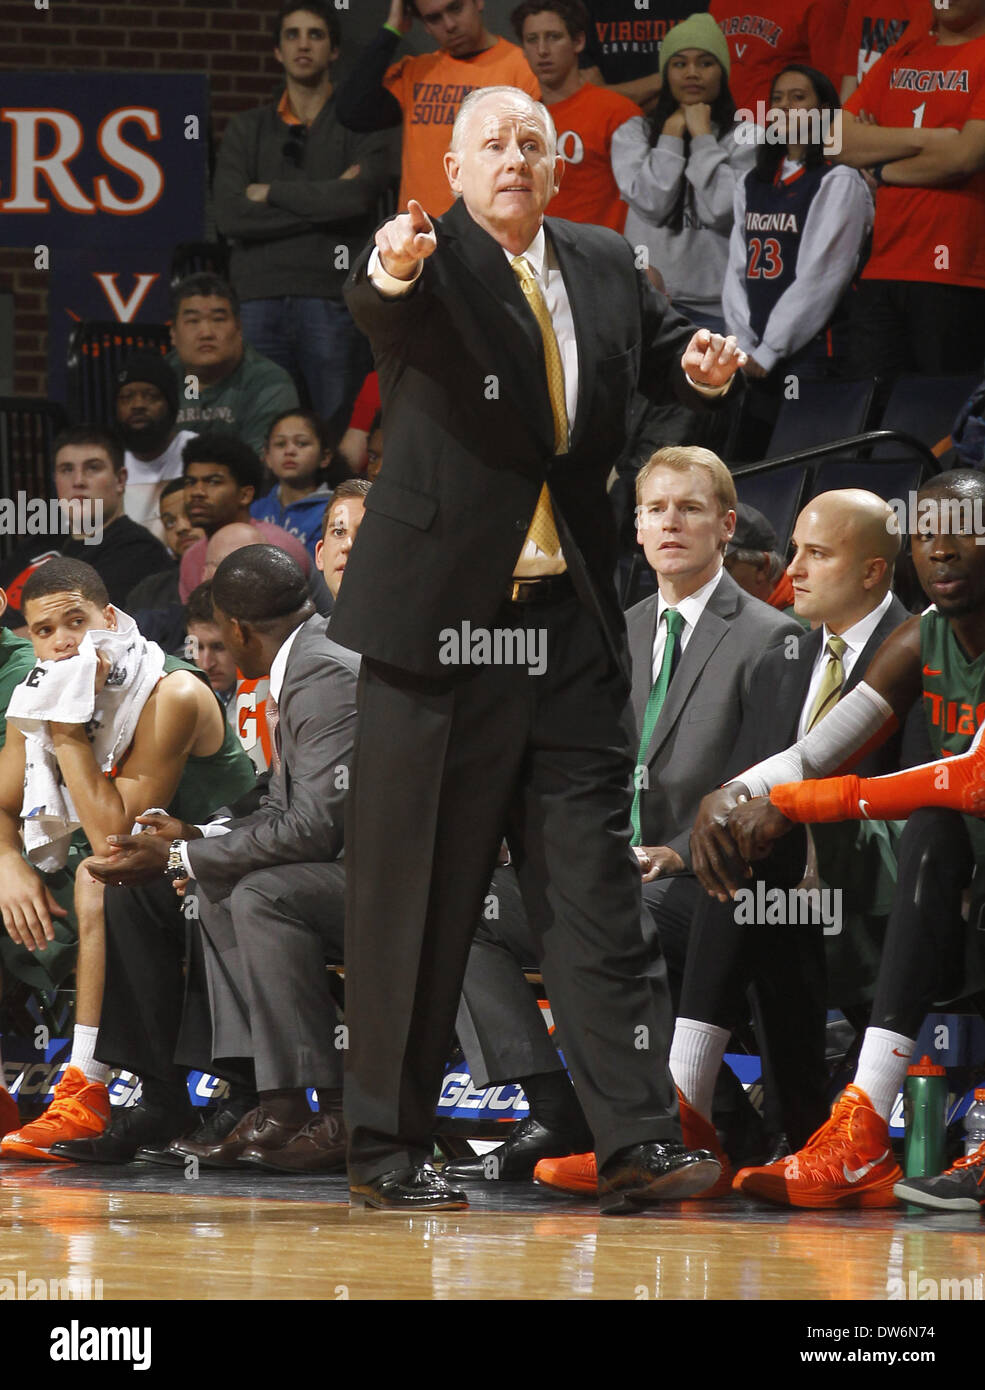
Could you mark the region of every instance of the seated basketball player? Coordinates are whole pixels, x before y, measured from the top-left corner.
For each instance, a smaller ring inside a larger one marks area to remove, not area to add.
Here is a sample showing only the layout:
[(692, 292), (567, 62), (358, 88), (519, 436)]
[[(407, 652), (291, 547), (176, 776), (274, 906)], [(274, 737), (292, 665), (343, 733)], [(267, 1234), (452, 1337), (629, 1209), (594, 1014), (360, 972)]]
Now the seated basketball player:
[[(695, 867), (706, 889), (721, 900), (741, 887), (750, 869), (794, 823), (908, 818), (898, 849), (898, 879), (877, 981), (870, 1026), (866, 1031), (853, 1084), (845, 1088), (829, 1119), (798, 1153), (766, 1167), (741, 1170), (735, 1188), (780, 1204), (816, 1208), (893, 1206), (902, 1176), (891, 1152), (887, 1119), (911, 1058), (919, 1028), (931, 1004), (964, 993), (966, 926), (961, 914), (962, 897), (985, 847), (985, 745), (982, 741), (985, 689), (985, 552), (982, 547), (985, 477), (977, 472), (956, 469), (933, 478), (919, 493), (912, 545), (917, 575), (933, 606), (900, 626), (883, 644), (857, 689), (844, 697), (818, 727), (786, 751), (757, 765), (704, 802), (692, 842)], [(883, 777), (825, 776), (844, 771), (888, 737), (920, 699), (934, 761)], [(981, 1179), (985, 1145), (969, 1163), (935, 1181), (962, 1186), (970, 1170)], [(701, 1068), (718, 1065), (711, 1042), (707, 1059), (696, 1056), (684, 1092), (708, 1085)]]
[[(106, 588), (94, 569), (82, 561), (54, 558), (33, 573), (23, 588), (22, 609), (38, 663), (10, 698), (6, 744), (0, 752), (0, 905), (6, 936), (0, 936), (0, 958), (9, 972), (43, 989), (60, 984), (78, 960), (76, 1021), (70, 1062), (43, 1117), (19, 1129), (16, 1105), (0, 1090), (0, 1155), (48, 1161), (53, 1142), (100, 1133), (109, 1118), (108, 1069), (94, 1061), (93, 1052), (102, 1001), (104, 954), (103, 887), (85, 870), (86, 855), (108, 853), (108, 836), (129, 831), (135, 818), (151, 807), (168, 807), (185, 821), (198, 822), (244, 793), (254, 780), (253, 770), (205, 677), (179, 658), (169, 657), (139, 634), (131, 620), (109, 603)], [(80, 663), (63, 671), (64, 661)]]

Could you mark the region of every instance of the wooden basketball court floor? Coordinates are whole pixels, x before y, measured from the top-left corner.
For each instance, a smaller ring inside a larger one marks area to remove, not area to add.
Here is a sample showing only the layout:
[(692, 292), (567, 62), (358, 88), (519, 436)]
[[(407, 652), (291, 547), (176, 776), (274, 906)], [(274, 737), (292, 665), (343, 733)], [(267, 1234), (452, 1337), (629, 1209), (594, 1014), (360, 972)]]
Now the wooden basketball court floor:
[(410, 1215), (350, 1209), (345, 1178), (205, 1171), (189, 1182), (181, 1171), (141, 1163), (110, 1167), (20, 1164), (0, 1162), (0, 1294), (18, 1279), (89, 1280), (105, 1300), (745, 1300), (860, 1301), (919, 1297), (917, 1280), (968, 1280), (949, 1296), (985, 1300), (985, 1241), (979, 1214), (932, 1216), (905, 1211), (793, 1212), (734, 1197), (712, 1202), (669, 1205), (639, 1217), (601, 1217), (595, 1205), (529, 1185), (471, 1184), (469, 1212)]

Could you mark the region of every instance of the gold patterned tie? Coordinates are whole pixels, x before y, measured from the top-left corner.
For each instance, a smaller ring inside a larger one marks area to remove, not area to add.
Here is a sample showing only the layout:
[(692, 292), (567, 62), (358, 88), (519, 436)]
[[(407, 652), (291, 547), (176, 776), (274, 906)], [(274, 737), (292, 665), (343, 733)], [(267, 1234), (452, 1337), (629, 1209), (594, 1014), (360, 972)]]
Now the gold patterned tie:
[[(556, 455), (568, 452), (568, 423), (565, 395), (564, 370), (556, 337), (548, 309), (529, 264), (523, 256), (511, 259), (511, 264), (540, 330), (544, 349), (549, 394), (554, 424)], [(546, 482), (542, 487), (526, 538), (533, 541), (544, 554), (555, 557), (561, 547)]]
[(830, 635), (826, 648), (828, 659), (816, 697), (809, 716), (805, 732), (809, 731), (824, 717), (828, 714), (840, 698), (845, 676), (842, 658), (848, 646), (840, 636)]

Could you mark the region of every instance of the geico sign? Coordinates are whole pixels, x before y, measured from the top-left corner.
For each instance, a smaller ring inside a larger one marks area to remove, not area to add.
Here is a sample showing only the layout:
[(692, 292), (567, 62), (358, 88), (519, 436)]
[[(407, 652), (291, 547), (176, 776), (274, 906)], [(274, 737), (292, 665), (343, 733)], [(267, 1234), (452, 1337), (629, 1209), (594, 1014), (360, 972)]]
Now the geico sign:
[[(44, 179), (58, 203), (71, 212), (86, 214), (102, 211), (120, 215), (132, 215), (144, 212), (156, 204), (164, 188), (164, 171), (152, 157), (125, 141), (121, 130), (129, 123), (136, 123), (150, 140), (160, 139), (159, 111), (151, 108), (132, 106), (111, 111), (100, 123), (96, 137), (98, 149), (107, 164), (123, 172), (138, 185), (136, 194), (126, 199), (115, 194), (106, 175), (101, 174), (94, 178), (91, 198), (79, 185), (69, 167), (84, 145), (84, 129), (78, 118), (69, 111), (47, 108), (5, 108), (0, 111), (0, 120), (11, 125), (11, 188), (6, 198), (0, 198), (0, 212), (37, 214), (50, 210), (50, 200), (38, 194), (39, 177)], [(43, 157), (40, 152), (40, 133), (42, 126), (54, 131), (54, 148)]]

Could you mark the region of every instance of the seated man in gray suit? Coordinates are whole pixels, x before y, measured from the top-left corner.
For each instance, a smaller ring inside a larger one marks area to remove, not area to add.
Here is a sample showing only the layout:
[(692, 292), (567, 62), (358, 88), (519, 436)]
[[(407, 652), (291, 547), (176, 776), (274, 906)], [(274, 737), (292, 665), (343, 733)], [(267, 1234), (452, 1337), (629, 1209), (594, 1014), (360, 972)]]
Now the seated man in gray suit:
[[(97, 866), (105, 882), (130, 884), (166, 873), (177, 887), (195, 878), (194, 900), (202, 930), (212, 1027), (212, 1059), (252, 1059), (260, 1101), (228, 1132), (175, 1141), (168, 1152), (218, 1167), (242, 1160), (286, 1171), (324, 1171), (344, 1164), (345, 1148), (341, 1120), (342, 1053), (336, 1046), (335, 1013), (325, 968), (325, 957), (341, 959), (344, 920), (342, 867), (343, 811), (354, 730), (358, 657), (327, 638), (325, 620), (314, 612), (304, 577), (292, 558), (268, 545), (244, 547), (223, 561), (211, 582), (215, 617), (225, 643), (246, 677), (270, 674), (275, 765), (269, 793), (255, 812), (221, 826), (193, 827), (156, 814), (140, 818), (153, 833), (118, 837), (118, 852)], [(179, 1087), (184, 1079), (172, 1062), (180, 1010), (151, 1008), (148, 995), (161, 999), (161, 986), (145, 978), (138, 989), (140, 1009), (133, 1009), (134, 988), (106, 991), (129, 1006), (117, 1017), (102, 1017), (97, 1051), (121, 1065)], [(156, 1131), (157, 1116), (123, 1112), (89, 1150), (62, 1156), (117, 1161), (176, 1137)], [(146, 932), (132, 929), (123, 913), (111, 930), (119, 979), (132, 982), (145, 946)], [(318, 1088), (320, 1113), (313, 1118), (304, 1095), (308, 1087)]]
[[(723, 569), (723, 553), (735, 526), (736, 491), (730, 473), (717, 455), (697, 446), (660, 449), (637, 474), (638, 539), (657, 577), (659, 591), (626, 614), (633, 671), (632, 704), (640, 739), (633, 821), (652, 949), (652, 974), (667, 970), (675, 1006), (686, 956), (687, 925), (701, 889), (690, 871), (688, 837), (702, 795), (719, 781), (749, 706), (751, 675), (763, 650), (795, 639), (803, 631), (796, 623), (741, 590)], [(571, 1140), (584, 1128), (572, 1090), (517, 964), (534, 960), (533, 943), (511, 915), (508, 941), (498, 922), (483, 923), (473, 945), (456, 1026), (477, 1085), (519, 1079), (531, 1105), (531, 1116), (492, 1157), (448, 1165), (446, 1172), (455, 1178), (529, 1178), (538, 1160), (577, 1151)], [(594, 1155), (586, 1155), (585, 1191), (595, 1192)]]
[[(659, 908), (660, 937), (671, 957), (675, 944), (687, 947), (685, 976), (672, 984), (678, 1015), (670, 1058), (685, 1132), (720, 1156), (723, 1177), (701, 1197), (719, 1196), (731, 1189), (730, 1167), (712, 1124), (714, 1092), (731, 1071), (720, 1063), (733, 1026), (746, 1014), (746, 989), (754, 983), (756, 1032), (766, 1074), (767, 1128), (798, 1146), (826, 1118), (825, 1023), (827, 1002), (840, 1004), (866, 973), (873, 978), (895, 874), (893, 829), (877, 822), (821, 827), (816, 840), (816, 862), (821, 878), (838, 889), (841, 914), (835, 923), (814, 920), (779, 923), (756, 907), (756, 882), (742, 904), (715, 902), (699, 886), (705, 836), (689, 839), (690, 877), (664, 880), (665, 894)], [(909, 615), (890, 590), (899, 542), (888, 505), (872, 493), (850, 489), (817, 496), (799, 515), (794, 532), (795, 555), (788, 568), (797, 614), (818, 626), (752, 656), (740, 720), (727, 747), (716, 747), (717, 770), (706, 782), (707, 789), (785, 747), (831, 709), (842, 691), (855, 687), (884, 638)], [(808, 855), (806, 837), (794, 834), (785, 838), (761, 873), (764, 888), (794, 889), (803, 879)], [(571, 1191), (582, 1191), (589, 1165), (548, 1159), (537, 1169), (537, 1180)], [(900, 740), (896, 737), (871, 754), (863, 769), (868, 776), (897, 766)], [(713, 815), (723, 793), (711, 792), (702, 800), (698, 823)], [(833, 996), (826, 997), (826, 954), (833, 971)], [(830, 665), (833, 651), (839, 652), (837, 683)], [(825, 936), (829, 924), (841, 930)]]

